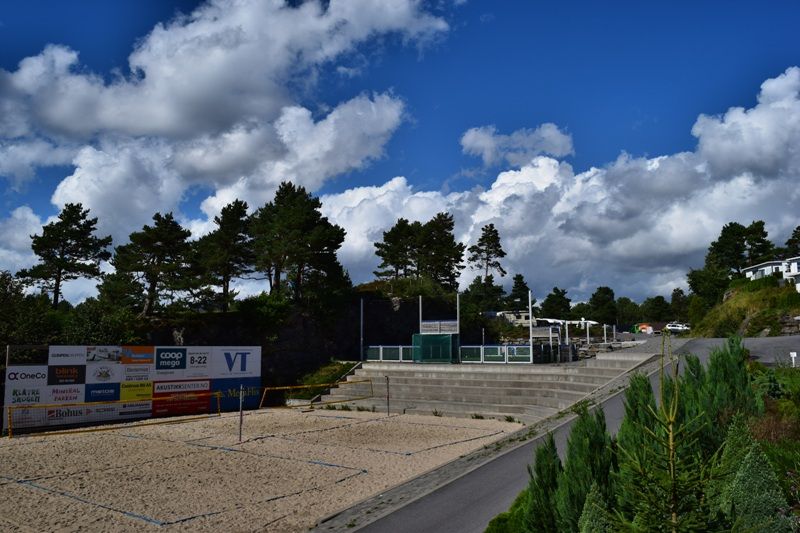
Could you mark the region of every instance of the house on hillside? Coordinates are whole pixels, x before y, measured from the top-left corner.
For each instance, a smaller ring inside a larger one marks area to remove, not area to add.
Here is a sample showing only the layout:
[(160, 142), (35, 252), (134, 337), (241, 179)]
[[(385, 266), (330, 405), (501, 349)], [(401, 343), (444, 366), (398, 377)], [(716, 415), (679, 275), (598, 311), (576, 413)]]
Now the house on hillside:
[(764, 262), (744, 269), (742, 271), (746, 278), (751, 281), (774, 275), (780, 275), (783, 279), (795, 284), (796, 289), (800, 292), (800, 261), (800, 256), (780, 260), (776, 260)]

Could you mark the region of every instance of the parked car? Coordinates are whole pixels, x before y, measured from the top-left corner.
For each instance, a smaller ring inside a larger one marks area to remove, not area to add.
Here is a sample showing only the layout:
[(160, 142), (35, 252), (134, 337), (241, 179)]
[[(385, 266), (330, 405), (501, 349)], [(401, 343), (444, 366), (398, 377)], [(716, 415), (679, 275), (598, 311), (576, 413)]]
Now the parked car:
[(687, 332), (691, 329), (689, 325), (678, 322), (672, 322), (668, 324), (663, 328), (673, 333), (680, 333)]

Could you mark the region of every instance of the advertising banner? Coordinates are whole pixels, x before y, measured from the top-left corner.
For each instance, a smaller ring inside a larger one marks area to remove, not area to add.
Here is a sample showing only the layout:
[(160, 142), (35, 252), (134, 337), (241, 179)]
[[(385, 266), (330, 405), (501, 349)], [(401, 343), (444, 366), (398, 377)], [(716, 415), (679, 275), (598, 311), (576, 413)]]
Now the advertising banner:
[[(37, 366), (14, 366), (6, 368), (6, 375), (4, 401), (4, 406), (34, 405), (47, 402), (48, 393), (47, 388), (48, 367), (43, 365)], [(3, 430), (7, 429), (8, 422), (7, 418), (8, 412), (4, 408), (3, 413)]]
[(87, 384), (85, 387), (85, 402), (104, 402), (120, 400), (120, 383), (107, 383), (105, 384)]
[(84, 365), (86, 362), (87, 347), (83, 346), (50, 346), (48, 352), (48, 365), (52, 366), (63, 365)]
[(152, 364), (124, 364), (122, 369), (123, 375), (123, 381), (129, 382), (152, 381)]
[(62, 386), (52, 386), (48, 387), (48, 391), (49, 399), (43, 403), (53, 404), (80, 403), (84, 402), (85, 392), (85, 385), (64, 385)]
[[(259, 376), (254, 378), (241, 378), (215, 379), (211, 381), (211, 392), (221, 392), (221, 407), (222, 411), (238, 410), (240, 386), (244, 386), (244, 407), (247, 409), (253, 409), (258, 408), (260, 400), (261, 390), (261, 381)], [(216, 410), (216, 404), (211, 405)], [(216, 403), (216, 398), (212, 400)]]
[(260, 347), (215, 347), (212, 351), (210, 374), (211, 379), (221, 379), (255, 377), (260, 376), (261, 370), (261, 351)]
[(152, 382), (148, 381), (144, 381), (142, 382), (124, 382), (120, 384), (120, 400), (133, 401), (149, 400), (152, 396)]
[(86, 349), (86, 362), (90, 362), (107, 363), (111, 362), (118, 363), (121, 359), (121, 346), (88, 346)]
[[(209, 397), (204, 394), (210, 391), (210, 380), (194, 380), (192, 381), (160, 382), (154, 383), (153, 396), (153, 416), (175, 416), (197, 414), (207, 414), (209, 410)], [(159, 401), (160, 397), (165, 400)], [(198, 393), (203, 395), (198, 397)]]
[(139, 401), (137, 402), (127, 402), (118, 404), (118, 414), (121, 419), (129, 419), (148, 418), (152, 416), (152, 401)]
[(153, 346), (138, 346), (124, 345), (121, 346), (120, 361), (124, 364), (153, 364)]
[(58, 366), (48, 366), (48, 377), (47, 381), (48, 385), (61, 385), (84, 384), (85, 382), (86, 365), (60, 365)]
[(154, 380), (158, 381), (175, 380), (184, 379), (187, 366), (187, 347), (155, 347), (154, 366), (155, 373)]
[[(6, 369), (4, 405), (19, 407), (42, 405), (48, 407), (14, 410), (15, 427), (34, 427), (144, 418), (152, 416), (169, 416), (216, 412), (217, 401), (207, 393), (220, 391), (222, 410), (238, 410), (240, 384), (245, 387), (245, 408), (256, 408), (260, 399), (261, 348), (257, 346), (117, 346), (104, 346), (51, 346), (48, 350), (48, 365), (12, 366)], [(4, 430), (8, 424), (4, 417)]]
[[(87, 363), (86, 368), (86, 384), (94, 384), (117, 383), (124, 381), (124, 365), (113, 362), (96, 362), (94, 363)], [(134, 380), (137, 381), (147, 381), (145, 380)]]

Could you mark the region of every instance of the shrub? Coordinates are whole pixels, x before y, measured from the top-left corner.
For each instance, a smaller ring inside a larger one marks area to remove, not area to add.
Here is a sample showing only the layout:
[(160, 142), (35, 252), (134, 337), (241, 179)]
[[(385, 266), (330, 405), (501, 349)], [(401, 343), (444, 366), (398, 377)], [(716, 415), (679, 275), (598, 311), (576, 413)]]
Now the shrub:
[(530, 477), (528, 491), (530, 496), (527, 511), (526, 522), (527, 530), (536, 532), (541, 531), (547, 532), (556, 530), (555, 495), (559, 478), (562, 471), (562, 467), (552, 433), (546, 437), (545, 442), (536, 449), (534, 467), (528, 466), (528, 471)]
[(730, 517), (734, 522), (736, 528), (767, 533), (791, 533), (792, 527), (788, 517), (783, 514), (788, 510), (788, 504), (779, 487), (778, 481), (766, 457), (757, 444), (752, 446), (738, 471), (730, 489), (731, 509)]

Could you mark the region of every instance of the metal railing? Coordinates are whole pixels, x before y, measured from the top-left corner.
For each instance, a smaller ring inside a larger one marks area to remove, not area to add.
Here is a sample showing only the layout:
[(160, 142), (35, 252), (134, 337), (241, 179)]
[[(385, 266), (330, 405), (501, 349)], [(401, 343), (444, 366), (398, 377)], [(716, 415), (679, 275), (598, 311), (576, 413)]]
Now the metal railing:
[(526, 363), (533, 363), (532, 358), (531, 347), (527, 345), (500, 345), (496, 346), (460, 346), (460, 358), (462, 363), (501, 363), (505, 364)]
[(413, 346), (367, 346), (365, 353), (365, 357), (367, 361), (383, 361), (406, 362), (413, 362)]

